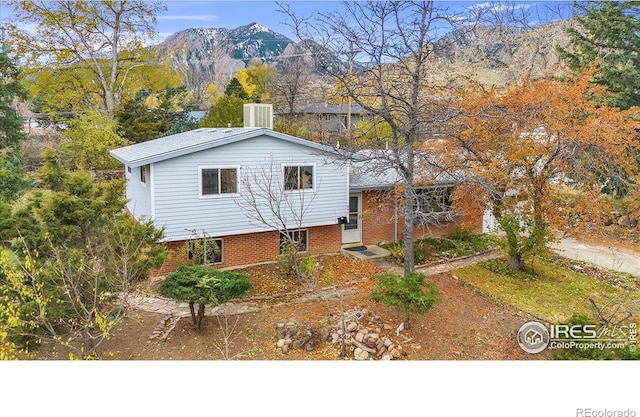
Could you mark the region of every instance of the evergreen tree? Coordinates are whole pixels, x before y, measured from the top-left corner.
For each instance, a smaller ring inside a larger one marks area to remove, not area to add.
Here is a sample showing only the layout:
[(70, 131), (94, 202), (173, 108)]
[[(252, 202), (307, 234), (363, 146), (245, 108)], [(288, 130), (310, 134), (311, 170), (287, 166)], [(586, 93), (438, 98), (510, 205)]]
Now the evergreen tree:
[(133, 99), (126, 102), (123, 107), (116, 115), (118, 122), (120, 135), (135, 143), (145, 142), (159, 137), (191, 130), (197, 127), (197, 122), (190, 118), (189, 112), (195, 109), (195, 105), (189, 98), (185, 86), (175, 87), (167, 86), (162, 92), (155, 94), (146, 89), (139, 90)]
[(243, 109), (244, 101), (238, 97), (225, 95), (217, 100), (211, 107), (206, 117), (201, 120), (200, 125), (202, 127), (242, 127), (244, 122), (243, 117)]
[(14, 100), (26, 100), (28, 91), (20, 81), (21, 71), (9, 57), (5, 51), (0, 51), (0, 58), (0, 178), (0, 201), (10, 202), (16, 197), (18, 192), (28, 186), (28, 182), (25, 178), (24, 157), (20, 149), (20, 143), (26, 137), (23, 127), (23, 120), (19, 116), (14, 106)]
[(243, 100), (248, 100), (249, 96), (240, 82), (236, 77), (233, 77), (228, 84), (225, 90), (225, 96), (231, 96), (236, 97)]
[(574, 8), (577, 26), (567, 29), (572, 47), (571, 51), (558, 47), (560, 54), (568, 63), (571, 69), (577, 72), (597, 65), (597, 72), (594, 78), (596, 83), (606, 86), (614, 96), (608, 99), (608, 105), (627, 109), (635, 105), (640, 105), (640, 46), (640, 2), (636, 1), (621, 2), (607, 1), (597, 2), (576, 2)]

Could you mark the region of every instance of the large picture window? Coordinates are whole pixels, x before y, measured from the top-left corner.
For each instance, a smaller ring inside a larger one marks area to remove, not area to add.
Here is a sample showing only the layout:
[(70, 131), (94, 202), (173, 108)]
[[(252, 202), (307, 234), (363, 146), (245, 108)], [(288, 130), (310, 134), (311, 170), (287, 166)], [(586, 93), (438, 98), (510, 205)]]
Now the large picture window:
[(296, 190), (313, 189), (314, 171), (314, 165), (302, 165), (298, 166), (284, 166), (284, 180), (285, 190)]
[(287, 252), (287, 249), (291, 243), (295, 245), (298, 252), (306, 252), (308, 249), (308, 230), (296, 230), (295, 231), (283, 232), (280, 233), (280, 253), (283, 254)]
[(201, 196), (207, 196), (225, 194), (237, 194), (237, 168), (201, 168), (200, 174), (201, 188)]
[(188, 241), (188, 258), (198, 265), (206, 265), (221, 264), (223, 261), (223, 239), (202, 238), (204, 239), (196, 239)]
[(454, 188), (451, 184), (446, 186), (440, 186), (421, 189), (416, 190), (417, 197), (416, 206), (416, 212), (424, 214), (445, 214), (453, 212), (451, 196)]

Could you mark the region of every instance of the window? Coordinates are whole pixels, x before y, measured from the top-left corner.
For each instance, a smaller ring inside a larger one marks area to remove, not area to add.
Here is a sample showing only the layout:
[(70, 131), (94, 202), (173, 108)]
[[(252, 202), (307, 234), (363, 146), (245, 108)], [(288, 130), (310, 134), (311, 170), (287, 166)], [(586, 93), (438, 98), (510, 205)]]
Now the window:
[(295, 244), (298, 252), (306, 252), (308, 249), (308, 230), (294, 230), (296, 231), (284, 232), (280, 232), (280, 253), (285, 254), (290, 243)]
[(310, 165), (304, 166), (284, 166), (284, 180), (285, 190), (313, 189), (314, 166)]
[(127, 170), (128, 174), (131, 174), (132, 170), (133, 169), (129, 166), (127, 166)]
[(188, 241), (188, 258), (194, 261), (194, 263), (201, 265), (206, 265), (221, 264), (223, 261), (223, 239), (218, 239), (205, 238), (203, 239), (196, 239)]
[(326, 122), (330, 122), (331, 120), (331, 116), (333, 115), (329, 114), (324, 114), (324, 119)]
[(237, 193), (237, 168), (203, 168), (200, 170), (201, 192), (202, 197), (203, 196), (225, 194), (233, 194)]
[(452, 213), (452, 202), (451, 197), (454, 187), (452, 186), (439, 186), (437, 187), (433, 187), (416, 190), (417, 197), (416, 206), (416, 211), (422, 214)]
[(140, 179), (141, 183), (145, 183), (146, 185), (148, 175), (149, 165), (145, 165), (140, 167)]

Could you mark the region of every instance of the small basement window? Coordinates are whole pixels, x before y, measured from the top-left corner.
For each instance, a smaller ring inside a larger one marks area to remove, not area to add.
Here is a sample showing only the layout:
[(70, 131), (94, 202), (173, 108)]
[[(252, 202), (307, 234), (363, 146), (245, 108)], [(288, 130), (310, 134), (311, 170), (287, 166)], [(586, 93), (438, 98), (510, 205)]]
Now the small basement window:
[(223, 239), (204, 238), (202, 239), (196, 239), (188, 241), (188, 258), (198, 265), (211, 265), (223, 263)]
[(285, 232), (280, 232), (280, 254), (285, 254), (290, 243), (296, 245), (298, 252), (307, 252), (308, 248), (308, 230), (297, 230), (293, 231)]

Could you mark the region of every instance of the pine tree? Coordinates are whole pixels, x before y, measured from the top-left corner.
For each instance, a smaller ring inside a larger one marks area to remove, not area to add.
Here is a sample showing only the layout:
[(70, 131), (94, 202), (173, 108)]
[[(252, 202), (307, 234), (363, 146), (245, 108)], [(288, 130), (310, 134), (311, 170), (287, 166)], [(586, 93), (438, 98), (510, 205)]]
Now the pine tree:
[(640, 2), (636, 1), (623, 2), (602, 1), (598, 2), (576, 2), (574, 8), (577, 26), (566, 30), (573, 47), (571, 51), (558, 47), (560, 54), (568, 63), (572, 70), (579, 72), (596, 65), (598, 69), (593, 80), (597, 83), (606, 86), (613, 96), (607, 100), (609, 105), (626, 109), (640, 104), (640, 39)]
[(248, 100), (249, 96), (238, 79), (234, 76), (230, 81), (225, 90), (225, 96), (231, 96), (236, 97), (243, 100)]
[(27, 90), (20, 81), (21, 71), (10, 58), (5, 51), (0, 51), (0, 183), (0, 201), (10, 202), (15, 199), (19, 191), (27, 187), (29, 182), (25, 179), (24, 157), (20, 149), (20, 144), (26, 137), (23, 127), (23, 120), (19, 116), (14, 106), (15, 100), (23, 100), (27, 98)]

